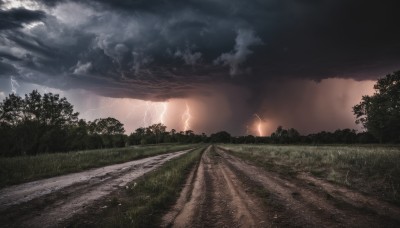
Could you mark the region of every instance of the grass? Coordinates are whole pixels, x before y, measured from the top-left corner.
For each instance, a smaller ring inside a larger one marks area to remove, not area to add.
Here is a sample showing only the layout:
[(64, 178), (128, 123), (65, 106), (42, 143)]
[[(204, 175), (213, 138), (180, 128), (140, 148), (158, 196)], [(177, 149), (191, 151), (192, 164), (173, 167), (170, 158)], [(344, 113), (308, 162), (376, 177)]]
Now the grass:
[[(178, 197), (188, 175), (193, 167), (198, 164), (201, 155), (204, 148), (199, 148), (178, 158), (169, 161), (160, 168), (129, 184), (122, 194), (109, 200), (109, 204), (101, 216), (96, 216), (93, 227), (157, 227), (161, 222), (161, 217), (166, 210), (175, 202)], [(72, 224), (73, 227), (78, 227), (87, 226), (87, 224), (78, 224), (79, 220), (76, 224)]]
[(294, 145), (292, 146), (270, 145), (224, 145), (223, 148), (230, 150), (231, 153), (241, 158), (252, 162), (268, 170), (280, 173), (284, 175), (295, 175), (299, 172), (307, 172), (317, 177), (325, 179), (332, 182), (343, 184), (367, 193), (373, 194), (400, 205), (400, 147), (388, 146), (303, 146)]
[(167, 145), (162, 145), (139, 147), (141, 146), (133, 147), (119, 148), (83, 151), (66, 153), (43, 154), (35, 156), (27, 156), (6, 158), (1, 156), (0, 160), (0, 187), (4, 187), (9, 185), (16, 184), (59, 175), (80, 171), (112, 164), (127, 162), (128, 161), (170, 152), (183, 150), (193, 148), (193, 145), (178, 145), (169, 144)]

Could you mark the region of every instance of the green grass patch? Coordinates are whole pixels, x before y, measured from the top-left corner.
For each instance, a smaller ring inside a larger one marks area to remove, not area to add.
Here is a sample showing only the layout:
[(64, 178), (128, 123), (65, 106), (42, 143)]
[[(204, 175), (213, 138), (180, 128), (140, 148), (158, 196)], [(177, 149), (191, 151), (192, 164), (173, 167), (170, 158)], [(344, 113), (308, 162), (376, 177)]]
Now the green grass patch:
[(243, 159), (248, 160), (268, 170), (280, 173), (286, 175), (294, 175), (299, 172), (307, 172), (317, 177), (326, 179), (332, 182), (343, 184), (367, 193), (375, 194), (385, 199), (400, 204), (400, 147), (392, 146), (382, 146), (378, 145), (360, 146), (353, 145), (349, 146), (309, 146), (291, 145), (287, 146), (279, 145), (224, 145), (220, 147), (230, 150), (231, 153)]
[(82, 151), (65, 153), (42, 154), (35, 156), (31, 156), (13, 157), (9, 158), (5, 157), (0, 157), (0, 187), (26, 182), (43, 178), (50, 177), (85, 170), (91, 168), (120, 163), (165, 153), (193, 148), (195, 145), (187, 145), (170, 144), (166, 145), (147, 146), (143, 147), (139, 146), (134, 147), (118, 148), (95, 150)]
[[(110, 205), (105, 211), (101, 218), (96, 217), (95, 227), (156, 227), (160, 224), (162, 215), (177, 199), (189, 173), (194, 166), (198, 164), (204, 148), (199, 148), (168, 162), (158, 169), (148, 174), (136, 181), (129, 184), (124, 195), (119, 199), (111, 200)], [(83, 225), (77, 224), (72, 225), (78, 227)]]

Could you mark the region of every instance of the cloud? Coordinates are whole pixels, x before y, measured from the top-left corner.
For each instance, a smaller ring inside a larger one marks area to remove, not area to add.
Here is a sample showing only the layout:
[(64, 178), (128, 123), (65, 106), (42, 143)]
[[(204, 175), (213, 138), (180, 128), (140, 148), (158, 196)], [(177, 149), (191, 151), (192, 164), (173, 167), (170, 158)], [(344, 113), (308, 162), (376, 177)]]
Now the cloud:
[(87, 74), (92, 67), (92, 66), (91, 62), (84, 63), (84, 64), (79, 61), (78, 62), (75, 68), (74, 69), (73, 74), (81, 75), (83, 74)]
[(174, 54), (175, 57), (179, 57), (186, 63), (184, 64), (194, 66), (197, 65), (201, 60), (202, 54), (199, 52), (192, 52), (192, 51), (189, 47), (185, 47), (187, 48), (182, 51), (178, 49)]
[(22, 28), (24, 24), (28, 24), (32, 22), (43, 20), (45, 18), (45, 14), (43, 11), (33, 10), (29, 10), (22, 8), (13, 8), (15, 9), (7, 10), (1, 10), (0, 8), (0, 30), (7, 30), (11, 29)]
[(254, 31), (250, 30), (238, 30), (236, 39), (235, 40), (235, 45), (234, 50), (228, 53), (224, 53), (215, 60), (214, 59), (214, 64), (221, 64), (230, 66), (230, 76), (234, 76), (243, 72), (240, 67), (246, 60), (249, 55), (254, 52), (249, 48), (252, 46), (264, 44), (259, 37), (255, 36)]
[[(400, 32), (397, 21), (398, 1), (392, 0), (374, 1), (370, 0), (332, 1), (288, 0), (210, 1), (186, 0), (164, 1), (151, 0), (143, 1), (115, 0), (57, 0), (15, 1), (7, 0), (1, 5), (0, 58), (0, 78), (7, 79), (13, 76), (21, 83), (27, 82), (64, 90), (83, 89), (108, 97), (124, 97), (157, 101), (179, 98), (213, 96), (210, 86), (219, 93), (217, 97), (240, 116), (230, 119), (239, 123), (258, 111), (266, 104), (265, 100), (273, 100), (280, 91), (280, 82), (301, 80), (321, 82), (328, 78), (350, 78), (358, 81), (375, 79), (400, 68)], [(289, 98), (282, 96), (276, 101), (284, 104)], [(236, 104), (239, 97), (242, 105)]]
[(12, 75), (17, 73), (17, 69), (16, 71), (15, 67), (10, 64), (5, 63), (0, 61), (0, 75)]

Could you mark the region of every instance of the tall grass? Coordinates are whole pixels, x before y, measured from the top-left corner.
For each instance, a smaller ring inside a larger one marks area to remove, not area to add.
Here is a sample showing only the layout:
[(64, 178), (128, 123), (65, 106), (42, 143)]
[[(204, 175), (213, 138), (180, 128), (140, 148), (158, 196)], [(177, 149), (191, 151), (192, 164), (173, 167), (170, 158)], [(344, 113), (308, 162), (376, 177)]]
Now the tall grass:
[(66, 153), (42, 154), (35, 156), (27, 156), (6, 158), (1, 156), (0, 161), (0, 188), (8, 185), (21, 183), (38, 179), (49, 177), (85, 170), (90, 168), (99, 167), (112, 164), (120, 163), (164, 153), (188, 149), (193, 147), (193, 145), (158, 145), (152, 146), (119, 148), (83, 151)]
[[(112, 198), (102, 216), (91, 218), (96, 220), (90, 223), (90, 226), (97, 227), (156, 227), (160, 224), (162, 214), (175, 202), (179, 195), (182, 187), (187, 177), (191, 170), (199, 161), (204, 148), (199, 148), (178, 158), (169, 161), (161, 167), (138, 180), (129, 184), (122, 196)], [(78, 227), (87, 226), (87, 224), (79, 224), (78, 220), (71, 226)]]
[(271, 171), (279, 172), (283, 174), (291, 175), (300, 172), (308, 172), (315, 176), (334, 182), (347, 185), (362, 191), (379, 195), (388, 200), (400, 203), (400, 147), (378, 146), (286, 146), (264, 145), (227, 145), (223, 148), (230, 150), (235, 155), (258, 164)]

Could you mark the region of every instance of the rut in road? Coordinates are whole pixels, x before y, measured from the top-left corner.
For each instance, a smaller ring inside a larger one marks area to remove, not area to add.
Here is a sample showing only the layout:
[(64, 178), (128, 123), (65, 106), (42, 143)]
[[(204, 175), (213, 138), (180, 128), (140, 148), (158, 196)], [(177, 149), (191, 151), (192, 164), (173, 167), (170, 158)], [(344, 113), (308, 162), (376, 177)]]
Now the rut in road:
[(221, 157), (216, 153), (214, 147), (209, 147), (203, 154), (196, 171), (191, 173), (183, 190), (176, 204), (163, 218), (162, 226), (166, 227), (170, 226), (175, 227), (262, 227), (266, 222), (263, 218), (266, 212), (258, 200), (258, 199), (247, 193), (242, 184), (228, 166), (223, 162)]
[(347, 188), (343, 186), (338, 186), (303, 173), (293, 176), (283, 176), (248, 163), (219, 148), (209, 147), (204, 153), (197, 168), (192, 170), (180, 196), (175, 205), (163, 216), (162, 227), (400, 227), (400, 207)]
[(218, 153), (222, 156), (229, 166), (239, 175), (246, 179), (249, 185), (253, 185), (253, 188), (262, 188), (268, 193), (268, 197), (269, 206), (275, 215), (274, 226), (326, 227), (400, 227), (400, 207), (383, 201), (371, 196), (366, 196), (359, 192), (318, 179), (304, 173), (294, 176), (282, 176), (276, 173), (267, 171), (259, 167), (250, 164), (222, 150), (218, 149)]
[(75, 215), (82, 212), (84, 208), (114, 191), (148, 172), (152, 171), (168, 161), (184, 154), (190, 150), (188, 150), (159, 155), (129, 162), (93, 169), (79, 173), (75, 173), (13, 186), (0, 190), (0, 224), (9, 226), (50, 227), (54, 227)]

